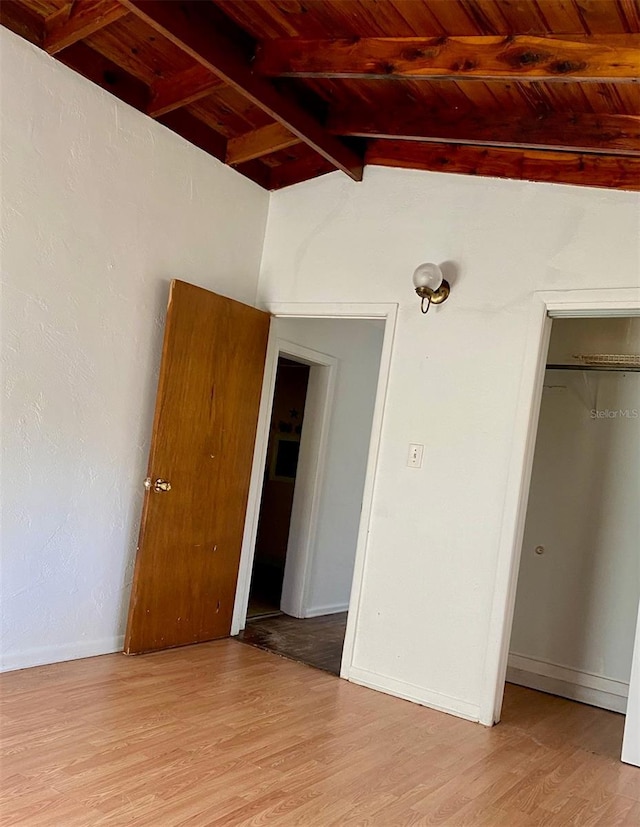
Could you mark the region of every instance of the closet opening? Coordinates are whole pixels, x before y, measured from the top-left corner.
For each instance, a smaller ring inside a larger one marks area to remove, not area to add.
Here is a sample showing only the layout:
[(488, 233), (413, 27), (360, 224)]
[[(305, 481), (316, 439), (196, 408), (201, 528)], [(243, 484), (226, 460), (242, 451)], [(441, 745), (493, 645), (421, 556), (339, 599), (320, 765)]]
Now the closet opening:
[[(640, 587), (640, 318), (561, 318), (553, 321), (546, 365), (520, 563), (507, 670), (503, 720), (539, 718), (541, 738), (574, 738), (575, 746), (620, 758), (634, 654)], [(624, 735), (628, 763), (639, 734), (628, 730)]]

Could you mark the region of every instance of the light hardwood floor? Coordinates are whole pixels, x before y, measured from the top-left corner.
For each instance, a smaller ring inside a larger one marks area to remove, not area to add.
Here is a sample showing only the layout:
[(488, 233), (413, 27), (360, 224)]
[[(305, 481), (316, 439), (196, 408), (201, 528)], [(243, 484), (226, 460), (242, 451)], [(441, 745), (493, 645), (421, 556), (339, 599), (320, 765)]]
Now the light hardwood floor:
[(375, 825), (485, 825), (492, 827), (640, 824), (640, 770), (619, 763), (623, 717), (517, 687), (508, 687), (504, 722), (491, 730), (345, 682), (331, 675), (230, 640), (143, 656), (111, 655), (2, 675), (2, 824), (58, 827), (128, 825), (156, 827), (222, 825)]

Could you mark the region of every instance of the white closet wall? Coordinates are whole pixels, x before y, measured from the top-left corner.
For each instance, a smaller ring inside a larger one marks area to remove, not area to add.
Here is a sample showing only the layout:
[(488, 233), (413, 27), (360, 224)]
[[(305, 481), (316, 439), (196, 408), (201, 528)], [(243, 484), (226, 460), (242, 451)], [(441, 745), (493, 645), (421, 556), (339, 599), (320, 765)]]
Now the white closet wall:
[[(545, 381), (520, 570), (507, 679), (619, 711), (625, 710), (640, 590), (640, 373), (592, 372), (547, 369)], [(640, 319), (579, 319), (554, 321), (548, 364), (573, 362), (575, 353), (640, 353)]]

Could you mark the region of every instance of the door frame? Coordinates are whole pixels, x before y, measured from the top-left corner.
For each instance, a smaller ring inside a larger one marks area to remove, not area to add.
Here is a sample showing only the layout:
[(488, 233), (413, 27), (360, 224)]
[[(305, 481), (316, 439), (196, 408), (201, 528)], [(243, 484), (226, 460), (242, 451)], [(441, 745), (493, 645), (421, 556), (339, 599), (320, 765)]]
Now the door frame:
[[(311, 569), (320, 501), (320, 494), (324, 477), (326, 453), (339, 362), (338, 358), (277, 338), (278, 355), (290, 356), (310, 365), (310, 372), (306, 395), (304, 416), (307, 420), (307, 427), (302, 429), (297, 473), (295, 482), (281, 598), (281, 608), (287, 614), (301, 619), (307, 615)], [(311, 411), (316, 414), (310, 418), (306, 415)]]
[[(369, 532), (377, 469), (398, 310), (398, 303), (294, 303), (270, 302), (261, 307), (277, 318), (324, 319), (383, 320), (385, 324), (366, 471), (354, 566), (340, 676), (348, 679), (352, 666), (362, 588), (367, 556)], [(246, 516), (231, 633), (236, 636), (245, 624), (262, 492), (262, 484), (266, 458), (278, 356), (278, 336), (272, 324), (268, 346)], [(319, 477), (313, 495), (315, 502), (313, 507), (317, 513), (320, 486)]]
[[(279, 357), (286, 356), (311, 367), (306, 395), (305, 414), (313, 408), (316, 415), (312, 421), (313, 427), (303, 428), (290, 522), (290, 533), (288, 542), (281, 604), (285, 613), (300, 618), (304, 617), (309, 588), (310, 571), (325, 463), (325, 447), (327, 443), (338, 367), (338, 358), (303, 346), (278, 337), (272, 329), (268, 347), (276, 348), (274, 359), (268, 349), (264, 384), (269, 402), (267, 430), (259, 435), (265, 440), (265, 463), (262, 468), (260, 499), (257, 511), (253, 512), (250, 535), (253, 545), (251, 564), (252, 569), (260, 514), (263, 483)], [(239, 614), (242, 619), (241, 628), (245, 626), (251, 583), (252, 571), (248, 570), (249, 585), (237, 599), (242, 601), (239, 607)]]
[(582, 290), (534, 292), (531, 301), (520, 387), (513, 433), (499, 545), (482, 689), (479, 719), (480, 723), (490, 726), (500, 721), (520, 561), (547, 357), (552, 321), (557, 318), (624, 317), (640, 315), (640, 288), (607, 288)]

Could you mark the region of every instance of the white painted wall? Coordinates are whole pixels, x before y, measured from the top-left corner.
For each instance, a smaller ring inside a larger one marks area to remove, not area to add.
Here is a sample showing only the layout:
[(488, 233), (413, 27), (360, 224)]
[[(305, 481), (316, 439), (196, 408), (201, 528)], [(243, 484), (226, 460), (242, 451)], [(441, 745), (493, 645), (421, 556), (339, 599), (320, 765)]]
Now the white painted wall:
[(15, 668), (116, 650), (123, 632), (137, 534), (169, 280), (175, 276), (253, 304), (268, 204), (268, 193), (2, 28), (0, 32), (2, 83), (2, 364), (4, 376), (2, 487), (2, 647), (4, 668)]
[[(349, 603), (370, 437), (384, 331), (384, 322), (376, 320), (305, 319), (277, 318), (274, 322), (277, 337), (336, 358), (338, 362), (319, 501), (318, 514), (305, 600), (302, 615), (307, 617), (346, 610)], [(305, 408), (305, 424), (309, 422), (315, 411)], [(286, 565), (297, 550), (289, 548)]]
[[(546, 371), (515, 608), (508, 679), (620, 711), (625, 710), (640, 590), (640, 373), (593, 372), (550, 370)], [(640, 319), (583, 319), (554, 321), (548, 363), (571, 364), (574, 353), (640, 353)], [(544, 554), (536, 554), (536, 547), (544, 547)]]
[[(291, 302), (400, 302), (354, 652), (352, 679), (475, 719), (479, 714), (502, 515), (528, 321), (534, 291), (608, 286), (635, 287), (639, 285), (640, 200), (638, 194), (368, 167), (361, 185), (334, 174), (275, 193), (271, 200), (259, 290), (260, 300)], [(446, 303), (422, 316), (410, 282), (414, 268), (423, 261), (445, 262), (453, 293)], [(426, 443), (423, 469), (416, 471), (405, 466), (409, 442)]]

